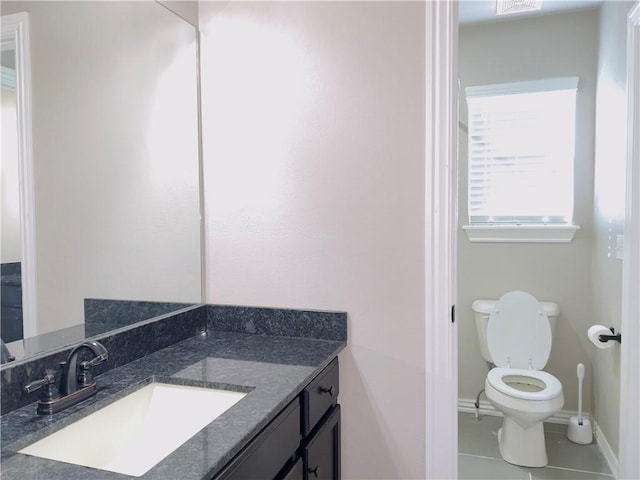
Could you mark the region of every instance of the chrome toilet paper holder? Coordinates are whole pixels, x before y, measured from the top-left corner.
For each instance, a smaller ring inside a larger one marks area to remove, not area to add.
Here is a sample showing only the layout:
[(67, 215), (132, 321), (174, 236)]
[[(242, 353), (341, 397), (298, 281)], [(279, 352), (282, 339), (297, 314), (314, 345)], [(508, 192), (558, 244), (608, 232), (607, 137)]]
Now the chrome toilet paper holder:
[(599, 335), (598, 338), (599, 341), (605, 343), (611, 340), (621, 343), (621, 333), (615, 333), (615, 331), (614, 327), (609, 328), (612, 333), (612, 335)]

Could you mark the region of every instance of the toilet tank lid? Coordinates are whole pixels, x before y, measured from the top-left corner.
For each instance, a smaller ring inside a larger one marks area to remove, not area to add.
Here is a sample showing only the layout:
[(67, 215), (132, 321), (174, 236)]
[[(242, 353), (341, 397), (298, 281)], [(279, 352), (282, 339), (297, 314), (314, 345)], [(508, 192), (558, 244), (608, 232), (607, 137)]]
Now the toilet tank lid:
[[(496, 300), (477, 299), (472, 304), (472, 308), (474, 312), (486, 314), (490, 314), (493, 310), (497, 301)], [(550, 316), (555, 316), (559, 315), (559, 307), (557, 303), (553, 302), (539, 302), (543, 309), (545, 315)]]

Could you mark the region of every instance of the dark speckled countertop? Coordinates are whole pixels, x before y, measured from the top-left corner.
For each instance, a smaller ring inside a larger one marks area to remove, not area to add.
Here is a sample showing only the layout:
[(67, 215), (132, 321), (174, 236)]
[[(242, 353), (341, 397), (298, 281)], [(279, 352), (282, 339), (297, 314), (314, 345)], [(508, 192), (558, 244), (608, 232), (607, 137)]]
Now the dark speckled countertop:
[(198, 433), (140, 478), (159, 480), (198, 480), (211, 478), (232, 458), (336, 356), (345, 347), (345, 342), (301, 338), (254, 335), (220, 332), (210, 332), (204, 335), (187, 339), (96, 377), (99, 389), (95, 397), (50, 417), (35, 415), (36, 404), (31, 404), (4, 415), (1, 420), (2, 457), (1, 455), (2, 480), (43, 479), (90, 480), (135, 478), (123, 475), (16, 453), (20, 449), (137, 389), (154, 377), (168, 377), (172, 383), (233, 385), (251, 389), (244, 398)]

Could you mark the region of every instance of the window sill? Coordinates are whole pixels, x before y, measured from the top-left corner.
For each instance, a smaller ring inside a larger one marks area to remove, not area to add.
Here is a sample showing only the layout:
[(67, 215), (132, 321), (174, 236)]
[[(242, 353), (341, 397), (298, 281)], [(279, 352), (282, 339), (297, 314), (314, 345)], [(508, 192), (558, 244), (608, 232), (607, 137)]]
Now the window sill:
[(466, 225), (462, 227), (471, 242), (484, 243), (571, 243), (576, 232), (580, 227), (576, 225)]

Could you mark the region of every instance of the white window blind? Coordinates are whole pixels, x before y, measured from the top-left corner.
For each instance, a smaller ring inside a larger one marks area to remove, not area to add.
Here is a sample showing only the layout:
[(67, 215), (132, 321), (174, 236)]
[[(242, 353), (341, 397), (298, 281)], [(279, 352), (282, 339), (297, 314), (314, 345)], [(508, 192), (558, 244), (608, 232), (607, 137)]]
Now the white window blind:
[(546, 80), (474, 87), (468, 87), (465, 91), (467, 97), (469, 121), (468, 130), (468, 196), (470, 224), (571, 224), (573, 211), (573, 174), (575, 135), (575, 102), (578, 79), (573, 77)]

